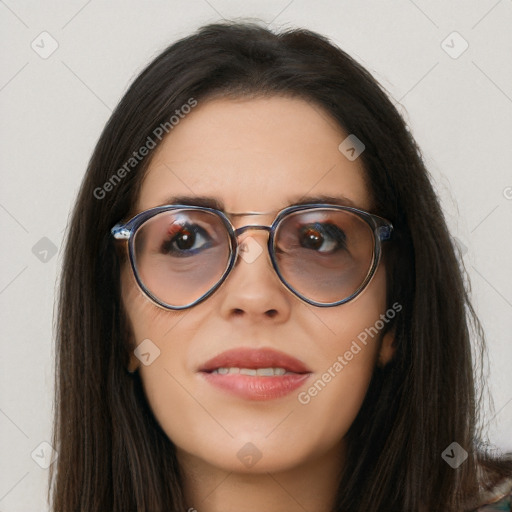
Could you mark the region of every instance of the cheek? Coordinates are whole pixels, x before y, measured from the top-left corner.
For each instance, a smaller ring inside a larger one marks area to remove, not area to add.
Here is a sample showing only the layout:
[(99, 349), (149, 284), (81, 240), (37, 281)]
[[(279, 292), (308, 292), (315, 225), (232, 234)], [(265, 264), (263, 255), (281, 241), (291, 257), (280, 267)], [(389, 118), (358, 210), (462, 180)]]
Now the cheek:
[[(342, 306), (315, 311), (317, 318), (315, 322), (321, 337), (317, 333), (319, 357), (319, 368), (313, 381), (299, 394), (298, 399), (304, 409), (308, 410), (311, 418), (317, 418), (311, 422), (324, 429), (323, 434), (327, 438), (345, 434), (357, 415), (364, 399), (376, 365), (382, 340), (383, 327), (391, 320), (386, 315), (386, 285), (384, 268), (380, 267), (369, 287), (356, 299)], [(312, 337), (315, 329), (310, 329)], [(325, 418), (323, 422), (318, 418)]]
[(382, 318), (386, 315), (386, 279), (384, 266), (380, 266), (368, 287), (355, 299), (346, 304), (337, 307), (320, 310), (317, 314), (327, 328), (326, 343), (321, 343), (325, 348), (325, 353), (329, 355), (339, 354), (349, 350), (354, 343), (361, 346), (361, 352), (354, 348), (354, 366), (371, 364), (372, 357), (377, 353), (380, 343), (381, 336), (386, 323)]
[[(128, 266), (122, 270), (121, 292), (124, 306), (129, 320), (133, 347), (140, 358), (136, 362), (147, 400), (157, 420), (165, 429), (170, 438), (173, 433), (173, 427), (180, 424), (171, 418), (187, 415), (187, 407), (190, 407), (190, 399), (179, 384), (183, 381), (184, 363), (186, 359), (188, 347), (185, 341), (193, 336), (193, 322), (182, 321), (192, 311), (178, 312), (168, 311), (154, 305), (141, 291), (136, 282), (131, 270)], [(131, 358), (135, 357), (132, 350)]]
[(140, 344), (144, 339), (149, 339), (153, 340), (158, 344), (166, 330), (169, 330), (172, 326), (172, 319), (173, 315), (179, 318), (180, 314), (166, 311), (156, 306), (142, 293), (137, 284), (129, 265), (125, 265), (121, 273), (121, 294), (124, 307), (127, 313), (130, 324), (131, 331), (136, 345)]
[(358, 413), (369, 385), (372, 376), (375, 360), (375, 351), (347, 343), (341, 343), (337, 351), (330, 354), (325, 360), (324, 366), (298, 395), (297, 400), (304, 416), (307, 420), (305, 425), (308, 435), (317, 437), (319, 442), (329, 444), (343, 437), (350, 427)]

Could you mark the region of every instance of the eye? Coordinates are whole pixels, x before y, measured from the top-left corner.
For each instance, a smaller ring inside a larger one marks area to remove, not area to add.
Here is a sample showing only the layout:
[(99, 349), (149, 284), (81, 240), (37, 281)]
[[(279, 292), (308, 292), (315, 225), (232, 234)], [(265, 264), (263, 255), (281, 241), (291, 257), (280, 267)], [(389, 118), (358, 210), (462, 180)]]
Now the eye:
[(192, 256), (205, 249), (211, 247), (211, 238), (203, 228), (195, 224), (174, 224), (169, 227), (167, 235), (161, 246), (161, 253), (173, 256), (181, 257)]
[(336, 251), (340, 249), (346, 249), (346, 235), (339, 227), (333, 224), (316, 222), (302, 227), (299, 230), (299, 242), (302, 247), (320, 252), (321, 253), (328, 253)]

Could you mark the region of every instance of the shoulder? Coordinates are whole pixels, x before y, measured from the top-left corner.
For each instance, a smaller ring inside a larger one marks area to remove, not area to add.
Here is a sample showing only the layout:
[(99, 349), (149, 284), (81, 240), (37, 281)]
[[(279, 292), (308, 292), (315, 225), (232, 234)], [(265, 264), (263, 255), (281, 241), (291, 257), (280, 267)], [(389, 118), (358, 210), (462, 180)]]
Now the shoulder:
[(473, 512), (484, 512), (501, 511), (512, 512), (512, 477), (504, 481), (494, 489), (486, 495), (482, 505)]

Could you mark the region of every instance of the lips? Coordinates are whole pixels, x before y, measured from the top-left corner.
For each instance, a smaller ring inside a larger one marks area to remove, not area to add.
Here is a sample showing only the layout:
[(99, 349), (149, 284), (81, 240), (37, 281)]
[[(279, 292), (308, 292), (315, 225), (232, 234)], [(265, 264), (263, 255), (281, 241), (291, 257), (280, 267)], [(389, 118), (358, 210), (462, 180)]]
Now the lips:
[(272, 368), (282, 368), (289, 372), (299, 374), (304, 374), (312, 372), (302, 362), (297, 359), (282, 352), (270, 349), (234, 349), (225, 352), (207, 361), (198, 371), (209, 373), (220, 368), (245, 368), (249, 369)]
[(248, 400), (258, 401), (276, 399), (287, 395), (302, 385), (313, 373), (299, 360), (281, 352), (270, 349), (234, 349), (223, 353), (206, 362), (199, 370), (199, 375), (209, 384), (220, 391)]

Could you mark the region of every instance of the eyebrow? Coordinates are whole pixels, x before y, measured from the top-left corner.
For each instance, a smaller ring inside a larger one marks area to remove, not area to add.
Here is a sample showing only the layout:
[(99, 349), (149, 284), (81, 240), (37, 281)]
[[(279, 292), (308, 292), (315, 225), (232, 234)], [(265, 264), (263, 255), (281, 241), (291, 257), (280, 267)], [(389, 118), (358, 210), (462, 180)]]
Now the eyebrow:
[[(205, 207), (216, 209), (228, 213), (242, 214), (246, 212), (226, 212), (224, 202), (218, 198), (211, 196), (199, 196), (181, 195), (168, 197), (166, 201), (159, 206), (176, 204)], [(288, 200), (288, 204), (284, 205), (280, 210), (289, 206), (302, 205), (314, 203), (339, 205), (344, 206), (357, 207), (353, 201), (341, 195), (320, 194), (316, 195), (299, 196)], [(261, 212), (264, 213), (271, 213), (269, 212)], [(278, 211), (278, 209), (271, 211)]]

